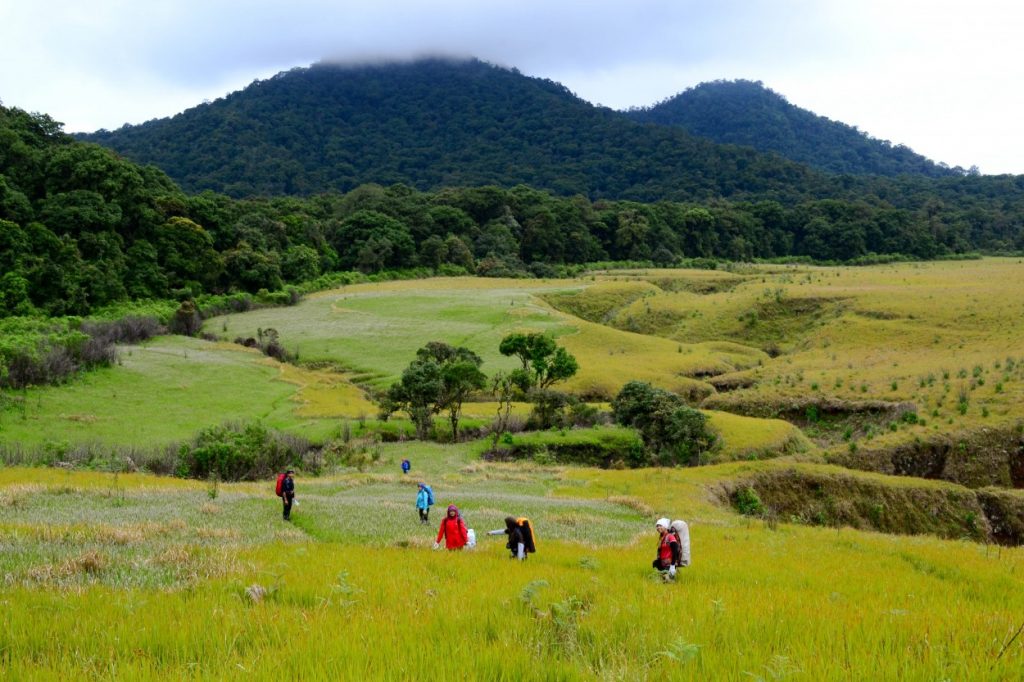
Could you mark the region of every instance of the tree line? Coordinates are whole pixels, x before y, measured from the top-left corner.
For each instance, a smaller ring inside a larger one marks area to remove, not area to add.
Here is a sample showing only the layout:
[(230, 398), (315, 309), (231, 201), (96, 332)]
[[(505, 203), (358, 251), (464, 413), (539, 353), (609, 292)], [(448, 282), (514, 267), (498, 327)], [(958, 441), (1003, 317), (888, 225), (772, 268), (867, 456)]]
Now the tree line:
[(73, 140), (48, 116), (0, 108), (0, 315), (86, 315), (126, 300), (185, 299), (206, 294), (274, 292), (289, 284), (322, 282), (326, 287), (344, 272), (376, 273), (417, 267), (420, 273), (473, 274), (484, 276), (554, 276), (596, 261), (644, 260), (669, 267), (684, 258), (743, 260), (797, 256), (841, 262), (874, 254), (899, 254), (924, 259), (979, 250), (1016, 252), (1024, 248), (1024, 177), (901, 178), (901, 190), (881, 199), (894, 181), (877, 177), (857, 181), (877, 184), (866, 195), (784, 202), (774, 198), (738, 201), (717, 198), (698, 202), (593, 200), (582, 195), (562, 196), (528, 186), (451, 187), (422, 192), (406, 185), (362, 185), (348, 192), (299, 197), (236, 199), (209, 191), (189, 196), (156, 167), (136, 165), (99, 146)]

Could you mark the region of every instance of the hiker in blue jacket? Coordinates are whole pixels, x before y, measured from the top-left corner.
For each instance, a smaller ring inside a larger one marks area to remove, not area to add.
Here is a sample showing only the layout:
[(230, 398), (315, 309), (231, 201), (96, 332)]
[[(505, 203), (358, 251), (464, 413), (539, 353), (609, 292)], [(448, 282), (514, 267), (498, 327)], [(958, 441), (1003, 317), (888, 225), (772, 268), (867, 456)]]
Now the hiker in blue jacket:
[(418, 485), (419, 489), (417, 494), (416, 505), (421, 523), (425, 525), (429, 523), (429, 516), (430, 506), (434, 503), (432, 491), (425, 483), (421, 482)]

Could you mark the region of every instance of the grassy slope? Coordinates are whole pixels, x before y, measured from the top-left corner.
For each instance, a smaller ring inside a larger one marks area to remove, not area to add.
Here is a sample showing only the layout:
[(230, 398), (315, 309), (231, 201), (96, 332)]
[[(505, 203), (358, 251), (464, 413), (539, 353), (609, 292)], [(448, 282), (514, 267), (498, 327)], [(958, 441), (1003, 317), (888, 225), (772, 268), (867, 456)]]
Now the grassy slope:
[[(514, 368), (516, 361), (496, 352), (501, 337), (515, 329), (551, 331), (577, 356), (583, 369), (567, 388), (607, 397), (614, 394), (628, 376), (682, 391), (702, 383), (682, 376), (714, 365), (722, 371), (758, 363), (764, 358), (758, 353), (725, 344), (686, 345), (658, 338), (618, 331), (556, 313), (530, 296), (531, 288), (552, 284), (464, 279), (358, 286), (317, 295), (296, 308), (262, 310), (209, 321), (206, 327), (230, 338), (257, 334), (257, 329), (276, 328), (285, 344), (299, 351), (302, 360), (322, 360), (353, 368), (347, 374), (284, 366), (234, 344), (214, 344), (177, 337), (162, 338), (141, 346), (122, 349), (120, 366), (84, 375), (67, 386), (35, 388), (26, 392), (24, 406), (0, 411), (0, 435), (4, 443), (34, 446), (50, 443), (100, 443), (128, 446), (152, 446), (188, 437), (200, 428), (230, 420), (262, 419), (268, 425), (320, 439), (335, 431), (338, 419), (374, 416), (377, 407), (349, 380), (360, 379), (381, 386), (395, 379), (424, 341), (441, 338), (473, 348), (485, 358), (485, 371)], [(767, 423), (764, 435), (734, 434), (751, 448), (771, 449), (778, 442), (777, 427)], [(496, 403), (466, 403), (466, 418), (491, 419), (496, 412)], [(516, 405), (517, 414), (526, 414), (526, 406)]]
[[(411, 444), (387, 446), (376, 470), (299, 482), (294, 525), (284, 525), (268, 484), (225, 484), (211, 500), (207, 484), (154, 478), (35, 470), (0, 470), (0, 507), (9, 512), (0, 526), (0, 572), (7, 582), (3, 598), (19, 605), (0, 626), (0, 671), (37, 680), (81, 675), (138, 679), (345, 678), (414, 679), (427, 669), (437, 678), (580, 679), (785, 679), (1011, 679), (1024, 663), (1024, 647), (1017, 641), (998, 657), (1024, 612), (1019, 576), (1024, 567), (1024, 550), (998, 550), (971, 543), (780, 525), (776, 530), (735, 517), (709, 501), (719, 481), (787, 464), (759, 462), (670, 471), (600, 471), (474, 464), (470, 449)], [(524, 564), (509, 563), (499, 541), (482, 535), (478, 551), (459, 555), (428, 551), (436, 527), (423, 528), (414, 517), (412, 481), (398, 473), (397, 461), (407, 455), (414, 463), (413, 477), (433, 481), (440, 503), (458, 502), (477, 531), (498, 526), (505, 513), (527, 513), (538, 527), (539, 553)], [(655, 546), (651, 519), (663, 513), (691, 520), (694, 563), (674, 586), (655, 582), (648, 567)], [(270, 590), (270, 596), (255, 604), (244, 593), (254, 583)]]
[[(122, 348), (119, 365), (82, 375), (66, 386), (34, 388), (27, 391), (24, 411), (19, 407), (0, 411), (0, 437), (4, 443), (23, 445), (93, 443), (141, 447), (161, 445), (189, 437), (199, 429), (226, 421), (261, 419), (270, 426), (320, 438), (337, 428), (337, 422), (303, 417), (315, 404), (324, 383), (335, 379), (284, 367), (258, 354), (234, 345), (221, 345), (180, 337), (163, 337), (140, 346)], [(343, 400), (355, 412), (373, 413), (374, 408), (352, 386), (334, 387), (333, 401)]]
[(531, 294), (579, 287), (585, 282), (501, 280), (464, 278), (434, 280), (357, 285), (315, 295), (295, 308), (262, 310), (209, 320), (204, 329), (228, 338), (255, 336), (259, 329), (276, 328), (285, 347), (298, 351), (302, 360), (335, 362), (365, 375), (372, 384), (383, 387), (396, 379), (420, 346), (431, 339), (468, 347), (483, 357), (485, 372), (514, 369), (516, 360), (499, 355), (497, 348), (502, 337), (515, 330), (551, 332), (578, 358), (581, 370), (566, 388), (611, 397), (628, 378), (641, 378), (673, 389), (693, 384), (682, 376), (718, 367), (722, 371), (755, 366), (766, 357), (753, 349), (715, 344), (688, 344), (615, 330), (555, 311)]
[[(571, 303), (551, 299), (569, 309), (587, 309), (592, 295), (609, 325), (693, 343), (731, 340), (760, 348), (785, 350), (784, 354), (740, 374), (757, 385), (712, 398), (712, 407), (768, 412), (808, 400), (858, 401), (868, 399), (913, 403), (925, 424), (896, 424), (898, 433), (883, 436), (890, 424), (876, 424), (874, 430), (855, 429), (853, 440), (867, 446), (881, 438), (886, 445), (983, 428), (1012, 428), (1024, 418), (1019, 406), (1024, 400), (1024, 354), (1019, 340), (1024, 337), (1024, 287), (1024, 266), (1019, 259), (984, 259), (979, 261), (915, 263), (859, 268), (752, 266), (738, 273), (745, 281), (721, 291), (694, 293), (707, 285), (706, 273), (683, 271), (643, 271), (609, 274)], [(656, 281), (664, 288), (650, 296), (622, 296), (622, 307), (611, 308), (608, 293)], [(966, 408), (961, 414), (960, 395), (966, 396)]]

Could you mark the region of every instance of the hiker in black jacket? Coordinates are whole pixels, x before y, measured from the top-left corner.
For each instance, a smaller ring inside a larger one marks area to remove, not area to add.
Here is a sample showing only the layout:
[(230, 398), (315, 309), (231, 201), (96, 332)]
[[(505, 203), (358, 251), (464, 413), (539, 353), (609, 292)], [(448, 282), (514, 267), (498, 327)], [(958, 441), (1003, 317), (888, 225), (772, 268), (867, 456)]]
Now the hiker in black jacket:
[(488, 531), (488, 535), (495, 535), (508, 534), (508, 540), (505, 546), (510, 550), (512, 559), (525, 560), (528, 553), (535, 553), (535, 544), (531, 527), (528, 519), (519, 519), (510, 516), (505, 518), (506, 528)]
[(294, 472), (291, 470), (287, 470), (282, 483), (283, 519), (289, 522), (292, 505), (295, 495), (294, 481), (292, 477)]

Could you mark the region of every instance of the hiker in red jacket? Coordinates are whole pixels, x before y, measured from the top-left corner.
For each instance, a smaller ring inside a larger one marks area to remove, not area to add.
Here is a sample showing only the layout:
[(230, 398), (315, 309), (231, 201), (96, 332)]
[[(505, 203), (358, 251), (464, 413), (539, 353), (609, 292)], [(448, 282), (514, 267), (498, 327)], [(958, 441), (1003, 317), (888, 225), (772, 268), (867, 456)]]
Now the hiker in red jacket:
[(668, 580), (674, 579), (676, 574), (676, 566), (680, 561), (680, 546), (678, 538), (672, 529), (669, 519), (663, 518), (656, 521), (656, 529), (659, 534), (658, 554), (651, 566), (657, 570)]
[(446, 550), (460, 550), (468, 543), (468, 535), (467, 528), (456, 506), (454, 505), (448, 505), (446, 516), (442, 519), (437, 537), (433, 547), (438, 550), (442, 538), (444, 538)]

